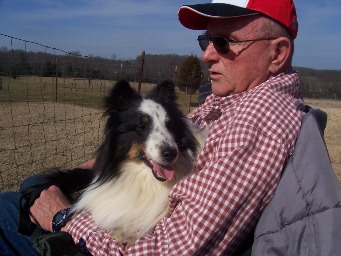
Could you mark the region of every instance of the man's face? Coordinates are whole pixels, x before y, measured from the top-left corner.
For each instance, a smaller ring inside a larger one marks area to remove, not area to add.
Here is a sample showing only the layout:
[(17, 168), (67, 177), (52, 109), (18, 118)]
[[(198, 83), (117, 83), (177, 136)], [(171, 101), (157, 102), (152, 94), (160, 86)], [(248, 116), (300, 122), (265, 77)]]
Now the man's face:
[[(263, 40), (265, 41), (249, 42), (231, 45), (230, 44), (228, 53), (224, 54), (219, 54), (211, 42), (202, 55), (202, 59), (209, 64), (209, 70), (213, 94), (220, 96), (225, 96), (238, 93), (252, 89), (266, 80), (270, 77), (269, 67), (271, 63), (271, 40)], [(209, 23), (207, 29), (207, 33), (209, 37), (219, 36), (239, 41), (242, 40), (256, 39), (261, 37), (258, 31), (258, 25), (262, 18), (258, 16), (254, 17), (229, 19), (212, 19)]]

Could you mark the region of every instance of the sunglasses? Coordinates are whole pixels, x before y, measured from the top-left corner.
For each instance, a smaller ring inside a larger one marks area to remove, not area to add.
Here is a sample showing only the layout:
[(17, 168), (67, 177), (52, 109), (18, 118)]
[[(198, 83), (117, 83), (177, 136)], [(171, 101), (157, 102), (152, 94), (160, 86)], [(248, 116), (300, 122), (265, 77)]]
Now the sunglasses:
[(249, 42), (253, 42), (267, 40), (272, 40), (277, 38), (263, 38), (247, 40), (243, 40), (239, 41), (228, 38), (226, 38), (219, 36), (210, 37), (206, 35), (199, 35), (197, 39), (199, 43), (200, 48), (204, 51), (205, 51), (210, 43), (213, 43), (213, 45), (217, 52), (221, 54), (226, 54), (229, 52), (229, 48), (230, 44), (235, 44)]

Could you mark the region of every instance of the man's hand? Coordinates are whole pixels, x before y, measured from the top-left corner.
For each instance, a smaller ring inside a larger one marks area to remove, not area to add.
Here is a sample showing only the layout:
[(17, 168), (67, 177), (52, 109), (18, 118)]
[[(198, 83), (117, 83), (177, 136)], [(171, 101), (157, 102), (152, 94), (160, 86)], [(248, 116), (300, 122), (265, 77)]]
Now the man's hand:
[(81, 163), (81, 164), (77, 166), (77, 168), (86, 169), (92, 169), (94, 164), (96, 160), (95, 158), (91, 159), (86, 161), (87, 162)]
[[(39, 198), (37, 198), (33, 204), (30, 209), (30, 215), (31, 221), (38, 225), (45, 230), (52, 231), (52, 220), (55, 214), (59, 211), (66, 208), (70, 207), (71, 205), (67, 198), (61, 191), (57, 186), (53, 185), (47, 189), (42, 191)], [(65, 230), (65, 226), (64, 228), (61, 230)]]

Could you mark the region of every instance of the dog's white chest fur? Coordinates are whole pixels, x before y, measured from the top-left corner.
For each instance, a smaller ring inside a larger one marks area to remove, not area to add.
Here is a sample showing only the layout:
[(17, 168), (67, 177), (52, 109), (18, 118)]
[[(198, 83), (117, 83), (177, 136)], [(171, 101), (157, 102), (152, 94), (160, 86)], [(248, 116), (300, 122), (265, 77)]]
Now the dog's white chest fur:
[(84, 210), (90, 213), (99, 227), (109, 230), (115, 239), (120, 242), (132, 242), (152, 228), (168, 211), (168, 195), (171, 188), (174, 184), (174, 181), (160, 182), (156, 182), (149, 168), (142, 164), (138, 164), (131, 162), (123, 165), (124, 170), (118, 178), (107, 182), (99, 186), (90, 186), (83, 194), (81, 198), (74, 207), (74, 210), (79, 211)]

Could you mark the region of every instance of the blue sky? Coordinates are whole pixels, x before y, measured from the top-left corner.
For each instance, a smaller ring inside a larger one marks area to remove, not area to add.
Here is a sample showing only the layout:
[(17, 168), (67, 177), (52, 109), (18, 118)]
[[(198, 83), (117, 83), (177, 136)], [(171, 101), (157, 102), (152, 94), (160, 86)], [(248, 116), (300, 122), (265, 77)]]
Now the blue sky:
[[(0, 0), (1, 33), (68, 51), (78, 51), (83, 55), (92, 55), (110, 58), (114, 53), (118, 59), (133, 59), (144, 50), (148, 54), (173, 54), (186, 55), (190, 54), (201, 55), (196, 39), (200, 31), (192, 31), (185, 28), (178, 22), (177, 13), (179, 6), (186, 4), (205, 3), (211, 0), (191, 0), (187, 1), (171, 0), (125, 0), (121, 1), (109, 0)], [(295, 0), (299, 23), (299, 35), (295, 42), (296, 46), (294, 62), (294, 66), (322, 69), (332, 69), (341, 70), (341, 0)], [(25, 49), (24, 43), (16, 40), (12, 41), (8, 38), (0, 36), (0, 46)], [(46, 50), (32, 45), (27, 45), (27, 51)]]

